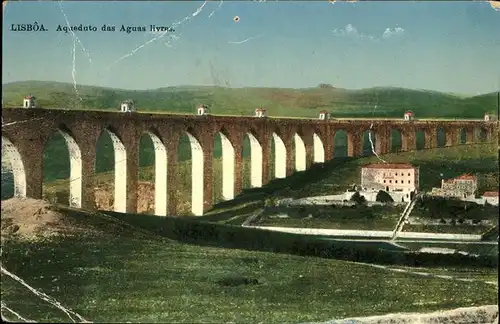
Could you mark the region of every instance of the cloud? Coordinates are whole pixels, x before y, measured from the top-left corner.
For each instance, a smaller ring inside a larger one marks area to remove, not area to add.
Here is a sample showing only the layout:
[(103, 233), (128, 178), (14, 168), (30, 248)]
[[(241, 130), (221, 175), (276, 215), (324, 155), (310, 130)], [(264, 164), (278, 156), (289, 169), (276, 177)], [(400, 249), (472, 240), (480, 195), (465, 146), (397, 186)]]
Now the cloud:
[(349, 24), (344, 27), (346, 28), (338, 29), (333, 30), (334, 35), (344, 37), (351, 37), (366, 40), (374, 41), (378, 41), (382, 38), (386, 39), (387, 38), (395, 36), (400, 36), (404, 33), (404, 29), (400, 27), (390, 28), (386, 28), (381, 37), (366, 34), (360, 32), (351, 24)]
[(390, 28), (386, 28), (382, 36), (383, 38), (387, 38), (395, 36), (399, 36), (403, 34), (404, 33), (404, 29), (400, 27), (396, 27), (392, 29)]
[(345, 28), (341, 29), (337, 29), (333, 30), (333, 33), (337, 36), (344, 36), (360, 38), (361, 39), (375, 40), (377, 39), (373, 36), (364, 34), (358, 31), (352, 24), (348, 24)]

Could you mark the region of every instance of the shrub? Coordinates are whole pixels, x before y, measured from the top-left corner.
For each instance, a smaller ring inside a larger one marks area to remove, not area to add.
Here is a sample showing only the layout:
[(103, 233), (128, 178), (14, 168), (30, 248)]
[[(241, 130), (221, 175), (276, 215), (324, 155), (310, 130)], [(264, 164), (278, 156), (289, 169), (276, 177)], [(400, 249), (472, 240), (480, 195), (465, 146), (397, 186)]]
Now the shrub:
[(351, 195), (350, 201), (352, 201), (359, 205), (365, 204), (366, 202), (366, 198), (364, 196), (360, 195), (360, 193), (356, 191), (352, 196)]
[(376, 200), (378, 202), (386, 203), (390, 202), (394, 202), (393, 198), (390, 195), (390, 194), (385, 191), (381, 190), (377, 193)]

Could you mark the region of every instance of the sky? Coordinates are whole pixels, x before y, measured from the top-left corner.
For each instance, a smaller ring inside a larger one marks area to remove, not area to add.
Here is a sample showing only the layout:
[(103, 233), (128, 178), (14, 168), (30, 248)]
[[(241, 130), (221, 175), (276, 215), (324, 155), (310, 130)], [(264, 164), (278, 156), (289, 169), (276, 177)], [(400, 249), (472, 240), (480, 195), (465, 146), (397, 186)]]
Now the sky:
[[(500, 11), (495, 11), (488, 2), (382, 2), (332, 3), (325, 1), (207, 1), (152, 2), (56, 1), (8, 2), (4, 10), (2, 70), (3, 83), (28, 80), (44, 80), (139, 90), (181, 85), (214, 85), (234, 87), (264, 87), (305, 88), (327, 83), (339, 88), (355, 89), (387, 86), (430, 90), (472, 95), (497, 91), (500, 87)], [(18, 32), (10, 30), (12, 24), (34, 24), (44, 25), (45, 32)], [(68, 26), (89, 25), (97, 27), (97, 32), (76, 31), (72, 33), (55, 29)], [(149, 31), (149, 25), (174, 27), (175, 31), (154, 34)], [(119, 32), (122, 25), (132, 27), (145, 26), (147, 32)], [(116, 27), (116, 32), (100, 31), (104, 24)]]

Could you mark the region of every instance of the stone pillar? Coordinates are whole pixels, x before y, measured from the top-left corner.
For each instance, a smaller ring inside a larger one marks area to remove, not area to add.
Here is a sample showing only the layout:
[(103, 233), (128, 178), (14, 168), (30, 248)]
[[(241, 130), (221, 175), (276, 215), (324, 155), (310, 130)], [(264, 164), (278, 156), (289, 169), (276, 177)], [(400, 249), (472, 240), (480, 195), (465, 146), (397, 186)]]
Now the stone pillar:
[(363, 135), (364, 134), (357, 131), (349, 131), (347, 132), (348, 152), (348, 156), (351, 157), (357, 157), (361, 155), (363, 142), (362, 139)]
[(425, 144), (425, 148), (428, 149), (436, 148), (437, 146), (437, 130), (434, 128), (429, 128), (424, 130)]
[(138, 189), (138, 183), (139, 161), (139, 139), (133, 139), (135, 140), (130, 140), (124, 143), (126, 150), (127, 157), (126, 188), (126, 213), (137, 213)]
[(334, 139), (336, 131), (330, 127), (329, 126), (326, 136), (326, 138), (322, 139), (323, 141), (325, 156), (325, 162), (328, 161), (332, 160), (334, 156)]
[(234, 172), (235, 172), (234, 181), (234, 192), (235, 196), (239, 195), (242, 191), (243, 183), (243, 142), (241, 139), (235, 146), (234, 148), (235, 156), (234, 155), (235, 161), (234, 160), (235, 165)]
[(213, 147), (214, 139), (211, 137), (207, 137), (201, 142), (203, 154), (203, 188), (203, 213), (210, 209), (213, 205)]
[(95, 143), (85, 142), (80, 144), (82, 160), (82, 202), (82, 209), (92, 210), (96, 209), (95, 192), (95, 170), (96, 152), (96, 148)]
[[(296, 153), (294, 149), (293, 148), (293, 143), (292, 145), (293, 138), (283, 138), (284, 146), (285, 144), (286, 156), (286, 177), (290, 176), (291, 175), (295, 172), (295, 163)], [(275, 168), (277, 167), (275, 164)]]
[(314, 162), (314, 154), (316, 153), (314, 149), (314, 141), (313, 134), (309, 134), (304, 136), (304, 141), (306, 160), (306, 170), (310, 168)]
[(404, 130), (401, 134), (402, 138), (402, 151), (412, 151), (416, 150), (416, 134), (415, 130), (410, 129), (406, 129), (408, 130)]
[(458, 144), (459, 140), (460, 129), (452, 128), (448, 128), (446, 131), (446, 145), (447, 147), (451, 146), (455, 146)]
[(26, 176), (26, 197), (37, 199), (42, 199), (43, 181), (43, 155), (44, 147), (42, 141), (38, 138), (27, 138), (15, 144), (22, 159), (24, 167), (24, 171)]
[(470, 144), (475, 142), (476, 141), (474, 132), (474, 128), (467, 128), (466, 131), (466, 144)]
[(271, 153), (271, 140), (272, 135), (269, 133), (264, 135), (261, 142), (262, 144), (262, 185), (266, 185), (270, 180), (269, 169), (269, 165)]
[(391, 128), (387, 128), (383, 127), (378, 133), (377, 131), (376, 146), (376, 150), (377, 154), (382, 155), (390, 153), (391, 133)]
[(167, 143), (167, 191), (165, 199), (167, 199), (167, 215), (172, 216), (178, 216), (178, 201), (179, 179), (178, 147), (178, 137), (177, 139), (168, 141), (168, 142), (163, 139), (163, 143)]

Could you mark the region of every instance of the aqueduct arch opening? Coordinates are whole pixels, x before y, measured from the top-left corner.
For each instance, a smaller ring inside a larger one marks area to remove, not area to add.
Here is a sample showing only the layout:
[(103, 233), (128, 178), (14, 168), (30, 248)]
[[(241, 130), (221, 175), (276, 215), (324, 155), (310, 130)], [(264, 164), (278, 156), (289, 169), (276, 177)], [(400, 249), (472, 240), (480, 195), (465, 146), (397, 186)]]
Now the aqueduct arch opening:
[(364, 156), (368, 156), (377, 154), (377, 149), (378, 139), (374, 130), (370, 129), (363, 131), (362, 141), (362, 155)]
[(189, 140), (191, 152), (191, 209), (192, 213), (196, 216), (202, 216), (204, 207), (204, 161), (203, 150), (201, 145), (194, 135), (189, 132), (185, 132)]
[[(25, 198), (27, 193), (26, 175), (22, 158), (18, 150), (12, 142), (6, 137), (2, 135), (2, 160), (3, 162), (5, 157), (7, 161), (10, 164), (13, 178), (13, 190), (12, 195), (16, 198)], [(9, 197), (10, 199), (10, 192), (6, 192), (6, 197), (4, 197), (4, 193), (2, 191), (2, 199)], [(4, 174), (3, 165), (2, 167), (2, 172)], [(5, 176), (2, 173), (2, 178)], [(3, 178), (2, 181), (3, 184)]]
[[(113, 175), (114, 179), (113, 184), (113, 199), (109, 199), (108, 205), (112, 206), (114, 211), (123, 213), (126, 212), (127, 198), (127, 154), (125, 146), (117, 135), (111, 129), (105, 128), (101, 133), (96, 144), (96, 150), (95, 173), (109, 171), (113, 170)], [(96, 183), (98, 187), (102, 184)]]
[(463, 145), (467, 143), (467, 130), (465, 128), (461, 128), (459, 132), (459, 139), (458, 143)]
[(439, 127), (436, 131), (436, 147), (440, 148), (446, 146), (447, 138), (446, 131), (443, 127)]
[(313, 162), (316, 163), (324, 163), (325, 161), (325, 149), (322, 141), (320, 137), (315, 133), (313, 135)]
[(488, 131), (483, 127), (479, 127), (477, 128), (476, 129), (476, 142), (486, 142), (488, 138)]
[[(154, 214), (160, 216), (166, 216), (168, 203), (167, 198), (167, 152), (164, 144), (154, 131), (148, 130), (142, 134), (140, 141), (139, 164), (140, 162), (139, 175), (138, 180), (154, 181)], [(153, 166), (152, 172), (144, 167), (150, 167)], [(147, 211), (149, 211), (149, 206), (146, 206)], [(151, 161), (152, 156), (155, 162)], [(152, 154), (149, 150), (153, 150)], [(145, 199), (148, 204), (150, 203)]]
[(284, 142), (280, 136), (273, 132), (272, 135), (274, 146), (274, 178), (286, 178), (286, 148)]
[(416, 147), (417, 150), (421, 150), (425, 149), (426, 144), (425, 137), (425, 131), (421, 129), (417, 129), (415, 133)]
[[(53, 181), (59, 179), (68, 179), (68, 168), (69, 170), (69, 193), (65, 190), (55, 192), (55, 198), (57, 203), (63, 203), (67, 202), (70, 207), (81, 208), (82, 204), (82, 160), (81, 151), (77, 143), (73, 137), (65, 127), (60, 127), (48, 140), (45, 144), (43, 156), (43, 164), (44, 170), (43, 177), (45, 181)], [(67, 154), (61, 150), (67, 150)]]
[(348, 157), (349, 148), (349, 144), (348, 135), (346, 131), (342, 129), (340, 129), (335, 132), (334, 137), (333, 144), (334, 142), (333, 157), (336, 158), (341, 158)]
[(393, 153), (401, 152), (402, 150), (402, 135), (401, 130), (397, 129), (391, 129), (390, 148), (390, 152)]
[(246, 137), (248, 137), (250, 144), (250, 186), (253, 188), (262, 187), (263, 179), (263, 158), (262, 147), (260, 143), (257, 139), (251, 132), (246, 133)]
[(293, 137), (293, 143), (295, 159), (295, 171), (305, 171), (306, 169), (306, 150), (304, 142), (302, 138), (299, 134), (295, 133)]
[(221, 130), (214, 138), (214, 148), (213, 153), (216, 163), (213, 167), (213, 176), (214, 184), (217, 182), (218, 185), (214, 185), (213, 190), (214, 199), (217, 203), (221, 197), (224, 200), (229, 200), (234, 199), (235, 193), (235, 150), (233, 145), (223, 130)]

